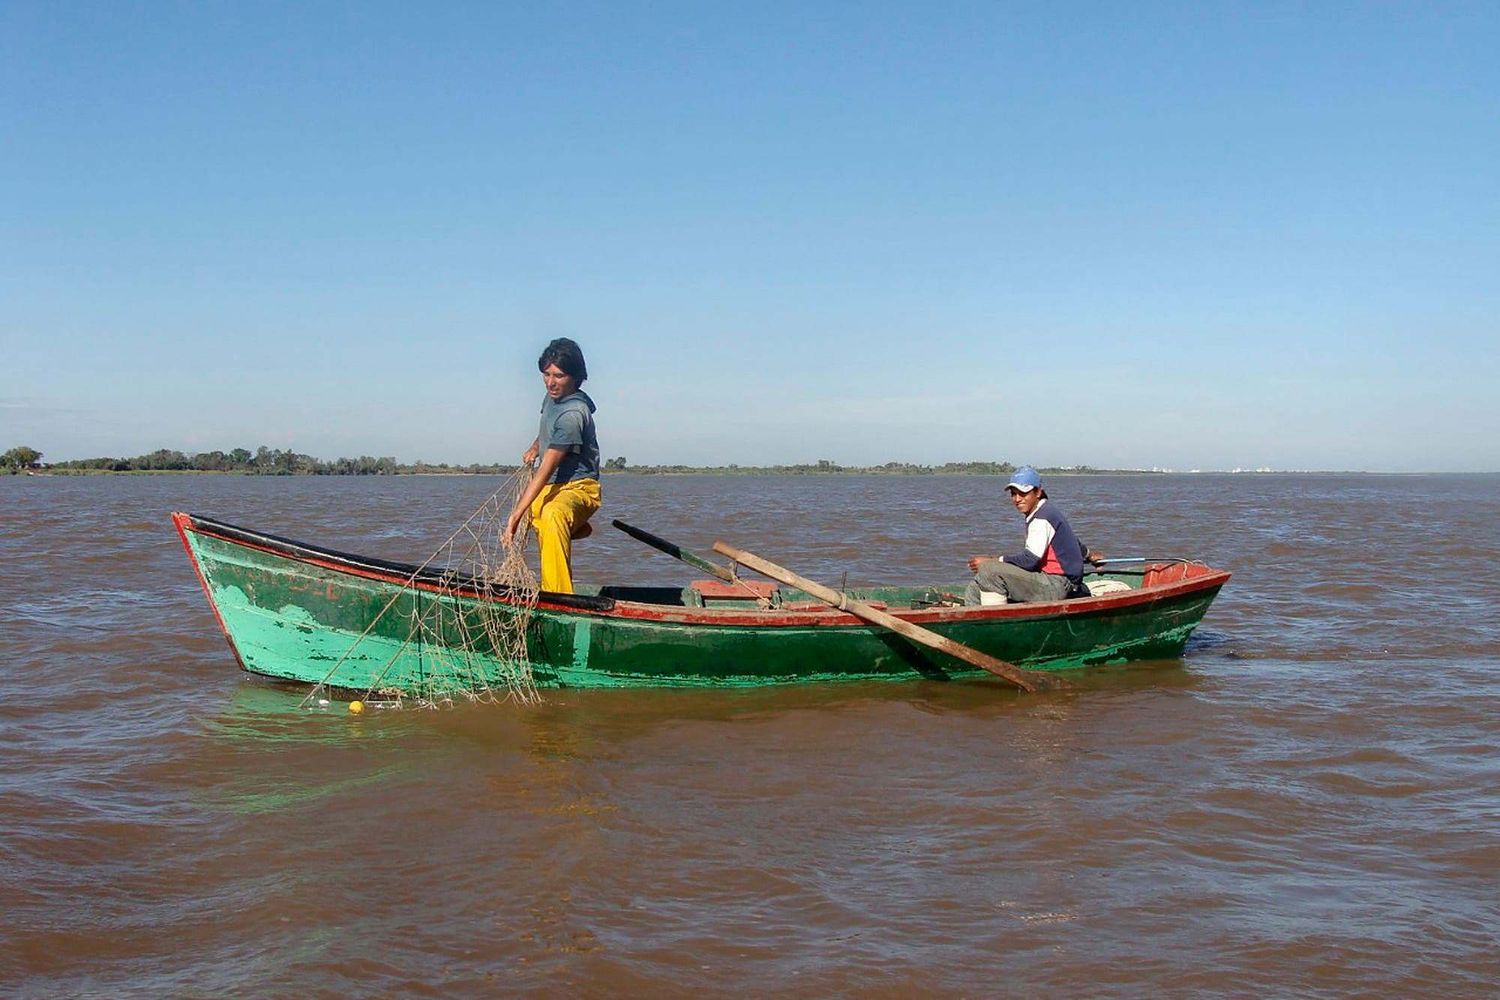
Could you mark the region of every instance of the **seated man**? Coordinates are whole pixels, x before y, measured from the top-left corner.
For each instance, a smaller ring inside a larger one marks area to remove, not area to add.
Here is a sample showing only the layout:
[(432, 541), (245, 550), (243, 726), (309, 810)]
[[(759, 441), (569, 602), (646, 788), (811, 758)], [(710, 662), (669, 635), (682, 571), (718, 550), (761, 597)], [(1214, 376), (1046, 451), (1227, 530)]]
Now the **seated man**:
[[(967, 563), (975, 575), (965, 591), (965, 604), (1042, 602), (1090, 596), (1083, 582), (1084, 562), (1097, 562), (1101, 557), (1087, 549), (1073, 531), (1067, 518), (1056, 504), (1049, 501), (1038, 473), (1027, 465), (1015, 471), (1006, 488), (1012, 501), (1026, 519), (1027, 533), (1024, 551), (1015, 554), (996, 557), (974, 556)], [(986, 600), (984, 594), (998, 595)]]

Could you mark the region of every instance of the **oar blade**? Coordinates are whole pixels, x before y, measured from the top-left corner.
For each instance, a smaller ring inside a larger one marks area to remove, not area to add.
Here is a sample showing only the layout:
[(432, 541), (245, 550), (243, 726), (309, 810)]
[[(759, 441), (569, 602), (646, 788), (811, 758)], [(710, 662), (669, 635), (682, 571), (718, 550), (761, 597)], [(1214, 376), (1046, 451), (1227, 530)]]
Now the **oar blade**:
[(616, 528), (651, 547), (726, 582), (734, 582), (734, 576), (730, 570), (689, 550), (649, 532), (617, 519), (613, 519), (611, 523)]

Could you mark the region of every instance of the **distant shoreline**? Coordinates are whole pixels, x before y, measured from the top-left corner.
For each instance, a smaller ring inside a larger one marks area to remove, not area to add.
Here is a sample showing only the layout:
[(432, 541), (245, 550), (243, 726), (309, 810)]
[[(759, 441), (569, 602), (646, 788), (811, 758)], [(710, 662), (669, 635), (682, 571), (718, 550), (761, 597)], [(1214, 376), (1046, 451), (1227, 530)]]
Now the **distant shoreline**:
[[(192, 454), (165, 448), (130, 458), (98, 457), (50, 463), (42, 463), (43, 452), (24, 445), (5, 454), (8, 471), (45, 475), (117, 473), (203, 473), (251, 475), (513, 475), (521, 467), (515, 464), (399, 462), (392, 456), (324, 459), (286, 449), (269, 448), (220, 450)], [(598, 456), (602, 474), (631, 473), (641, 475), (697, 474), (738, 475), (1010, 475), (1017, 467), (1008, 461), (976, 460), (928, 465), (894, 461), (872, 466), (845, 466), (832, 460), (768, 466), (730, 464), (715, 466), (668, 464), (630, 466), (626, 458)], [(1042, 468), (1045, 474), (1091, 473), (1152, 474), (1143, 470), (1109, 470), (1077, 466)]]
[[(522, 466), (516, 464), (400, 462), (391, 456), (323, 459), (285, 449), (258, 448), (188, 454), (167, 448), (131, 458), (103, 457), (44, 463), (38, 450), (21, 445), (0, 458), (0, 473), (34, 476), (141, 475), (342, 476), (514, 476)], [(1018, 466), (1008, 461), (974, 460), (930, 465), (895, 461), (869, 466), (845, 466), (832, 460), (768, 466), (731, 464), (714, 466), (693, 466), (681, 464), (630, 465), (623, 456), (600, 461), (602, 475), (676, 476), (689, 475), (736, 476), (867, 476), (871, 477), (948, 476), (1009, 476)], [(1322, 476), (1356, 475), (1494, 475), (1498, 472), (1448, 473), (1430, 470), (1419, 472), (1374, 472), (1358, 470), (1312, 470), (1259, 468), (1202, 469), (1164, 469), (1099, 468), (1077, 465), (1036, 467), (1044, 476), (1285, 475)]]
[[(142, 469), (76, 469), (53, 466), (21, 474), (37, 477), (216, 475), (254, 477), (320, 477), (415, 476), (438, 477), (501, 476), (515, 474), (517, 467), (499, 467), (475, 471), (461, 470), (407, 469), (385, 472), (338, 473), (330, 472), (264, 472), (252, 470)], [(834, 470), (800, 470), (795, 467), (684, 467), (641, 467), (601, 470), (604, 477), (624, 475), (656, 476), (714, 475), (725, 476), (802, 476), (825, 477), (869, 476), (892, 477), (917, 476), (1005, 476), (1007, 471), (967, 471), (939, 468), (927, 468), (909, 471), (888, 471), (878, 467), (851, 467)], [(1160, 470), (1099, 469), (1042, 469), (1037, 470), (1047, 476), (1111, 475), (1146, 476), (1175, 474)]]
[[(800, 471), (792, 467), (675, 467), (636, 467), (604, 470), (602, 475), (612, 478), (618, 476), (666, 477), (685, 476), (843, 478), (860, 476), (886, 478), (917, 477), (948, 477), (1005, 476), (1005, 472), (971, 471), (931, 468), (922, 471), (890, 472), (877, 467)], [(433, 469), (370, 473), (261, 472), (248, 470), (124, 470), (45, 467), (18, 473), (32, 478), (170, 476), (229, 476), (283, 478), (364, 478), (385, 476), (446, 478), (513, 475), (517, 467), (486, 469), (479, 471)], [(1201, 470), (1067, 469), (1043, 468), (1038, 471), (1048, 477), (1112, 476), (1119, 477), (1271, 476), (1427, 476), (1431, 475), (1494, 476), (1500, 472), (1396, 472), (1349, 470), (1281, 470), (1277, 469)]]

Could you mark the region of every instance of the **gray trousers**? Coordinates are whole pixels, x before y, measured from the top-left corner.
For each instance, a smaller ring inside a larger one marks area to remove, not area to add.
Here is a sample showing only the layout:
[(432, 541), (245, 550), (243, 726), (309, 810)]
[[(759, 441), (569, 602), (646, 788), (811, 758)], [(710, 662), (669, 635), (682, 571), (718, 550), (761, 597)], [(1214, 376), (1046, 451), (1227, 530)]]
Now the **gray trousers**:
[(1028, 571), (1012, 564), (993, 559), (981, 562), (973, 580), (967, 586), (964, 597), (965, 605), (980, 605), (982, 590), (1006, 595), (1009, 602), (1017, 603), (1058, 601), (1063, 599), (1071, 588), (1066, 576)]

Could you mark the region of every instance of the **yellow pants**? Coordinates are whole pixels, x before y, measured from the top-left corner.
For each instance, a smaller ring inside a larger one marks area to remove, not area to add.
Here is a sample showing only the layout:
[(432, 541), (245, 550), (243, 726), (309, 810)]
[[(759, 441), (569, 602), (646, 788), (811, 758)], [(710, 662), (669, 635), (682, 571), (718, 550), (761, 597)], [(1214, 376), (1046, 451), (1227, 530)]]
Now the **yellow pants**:
[(543, 591), (572, 594), (571, 555), (572, 540), (592, 533), (587, 521), (601, 506), (600, 483), (592, 478), (560, 484), (551, 484), (545, 487), (533, 502), (530, 509), (531, 522), (537, 534), (540, 558), (540, 586)]

